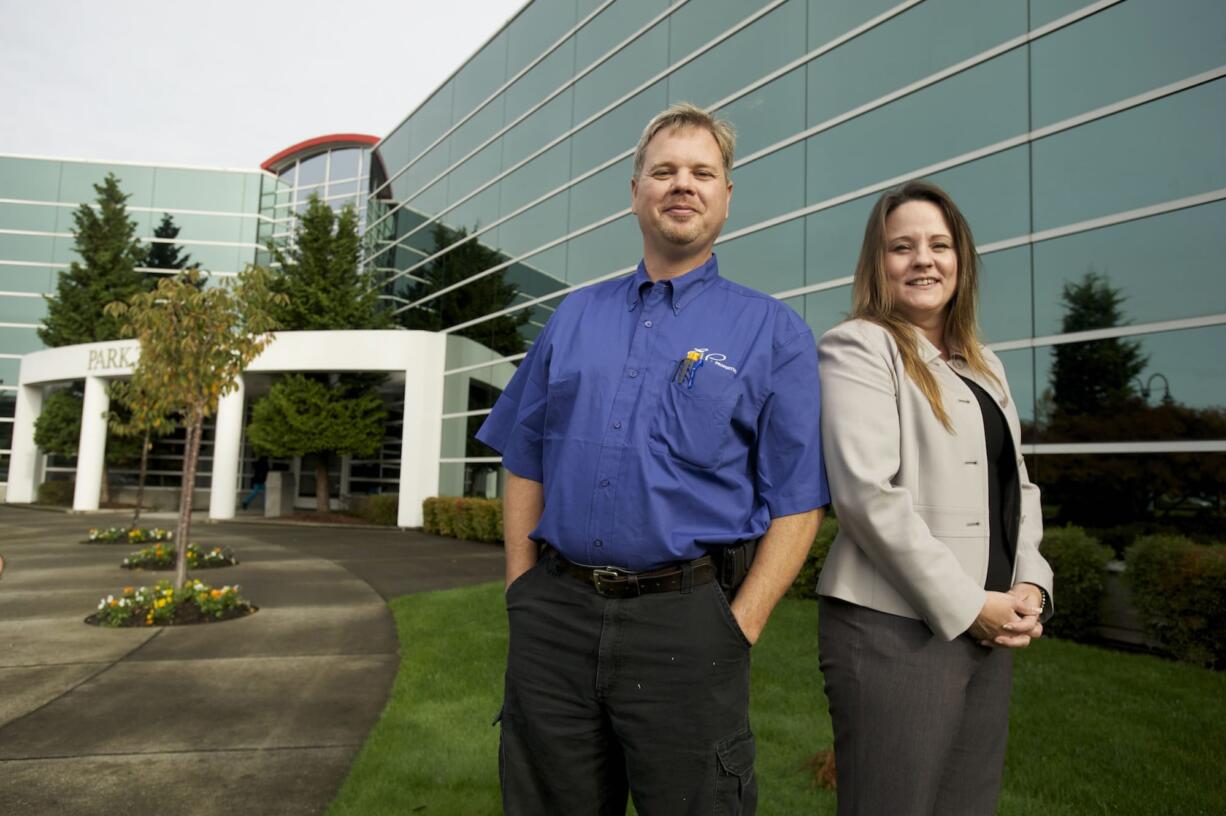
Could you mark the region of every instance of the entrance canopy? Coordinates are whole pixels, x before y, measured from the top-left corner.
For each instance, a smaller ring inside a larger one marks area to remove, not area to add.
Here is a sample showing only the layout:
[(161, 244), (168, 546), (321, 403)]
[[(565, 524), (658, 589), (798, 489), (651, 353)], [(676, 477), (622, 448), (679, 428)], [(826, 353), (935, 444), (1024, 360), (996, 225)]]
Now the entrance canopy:
[[(320, 331), (279, 333), (245, 372), (274, 373), (305, 372), (403, 372), (405, 378), (398, 523), (402, 528), (422, 524), (422, 500), (437, 494), (446, 335), (431, 332), (397, 331)], [(29, 503), (34, 500), (42, 459), (34, 443), (34, 424), (41, 411), (45, 387), (84, 379), (85, 389), (73, 510), (98, 510), (106, 439), (106, 413), (109, 407), (108, 380), (130, 377), (139, 357), (139, 345), (132, 340), (59, 347), (31, 353), (22, 358), (15, 417), (7, 503)], [(245, 394), (241, 376), (238, 389), (222, 398), (217, 413), (210, 495), (210, 519), (230, 519), (235, 515)]]

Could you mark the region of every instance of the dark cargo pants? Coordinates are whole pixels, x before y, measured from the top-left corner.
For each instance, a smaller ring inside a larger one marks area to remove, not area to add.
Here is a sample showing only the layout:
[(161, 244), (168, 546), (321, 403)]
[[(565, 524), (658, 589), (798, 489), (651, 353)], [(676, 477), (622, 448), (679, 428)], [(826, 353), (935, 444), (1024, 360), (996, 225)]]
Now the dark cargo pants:
[(684, 816), (688, 814), (754, 814), (757, 805), (753, 739), (748, 724), (750, 649), (717, 583), (695, 586), (688, 592), (669, 592), (624, 599), (603, 599), (591, 586), (558, 571), (555, 557), (548, 555), (509, 587), (506, 598), (511, 633), (501, 722), (500, 775), (506, 815), (624, 816), (628, 790), (640, 816)]

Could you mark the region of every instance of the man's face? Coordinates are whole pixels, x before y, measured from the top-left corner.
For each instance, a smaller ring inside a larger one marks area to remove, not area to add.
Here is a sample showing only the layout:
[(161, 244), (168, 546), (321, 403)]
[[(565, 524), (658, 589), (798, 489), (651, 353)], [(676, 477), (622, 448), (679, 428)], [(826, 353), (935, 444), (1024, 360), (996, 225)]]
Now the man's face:
[(728, 216), (732, 185), (725, 172), (721, 152), (713, 134), (698, 126), (659, 131), (647, 145), (641, 176), (632, 180), (632, 211), (636, 214), (646, 244), (671, 256), (709, 251)]

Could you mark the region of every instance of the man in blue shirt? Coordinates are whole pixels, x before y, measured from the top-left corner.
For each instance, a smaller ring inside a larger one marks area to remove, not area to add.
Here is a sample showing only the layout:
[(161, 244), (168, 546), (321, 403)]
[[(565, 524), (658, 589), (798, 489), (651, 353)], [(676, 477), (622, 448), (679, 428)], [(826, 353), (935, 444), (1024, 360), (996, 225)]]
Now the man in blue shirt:
[(502, 453), (508, 476), (504, 499), (509, 649), (499, 765), (507, 814), (624, 814), (628, 790), (641, 816), (755, 812), (754, 742), (748, 723), (749, 651), (806, 556), (829, 498), (821, 455), (818, 372), (814, 337), (800, 316), (774, 299), (721, 278), (712, 248), (729, 212), (734, 137), (728, 124), (691, 105), (674, 105), (649, 122), (635, 154), (632, 203), (643, 237), (643, 259), (634, 275), (580, 289), (561, 303), (476, 436)]

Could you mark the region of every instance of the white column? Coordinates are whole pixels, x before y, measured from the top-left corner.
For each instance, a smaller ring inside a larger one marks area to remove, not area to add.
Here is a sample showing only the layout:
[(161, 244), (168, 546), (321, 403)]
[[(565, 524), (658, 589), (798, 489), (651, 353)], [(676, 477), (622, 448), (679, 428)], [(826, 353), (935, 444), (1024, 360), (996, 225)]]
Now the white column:
[(210, 496), (209, 518), (218, 520), (235, 518), (235, 509), (238, 486), (238, 473), (243, 425), (245, 387), (240, 375), (237, 388), (220, 399), (218, 412), (216, 418)]
[(412, 332), (419, 351), (414, 357), (418, 364), (416, 368), (406, 370), (403, 427), (399, 488), (398, 527), (419, 527), (423, 522), (422, 503), (425, 498), (437, 495), (439, 478), (443, 397), (443, 376), (446, 348), (446, 336), (440, 333), (432, 334)]
[(85, 388), (77, 457), (76, 480), (73, 507), (75, 511), (98, 510), (103, 473), (107, 431), (106, 413), (109, 409), (109, 397), (106, 380), (99, 377), (86, 377)]
[(39, 457), (39, 452), (34, 442), (34, 425), (42, 411), (43, 395), (42, 386), (19, 386), (17, 391), (7, 491), (5, 501), (11, 503), (32, 503), (36, 496)]

